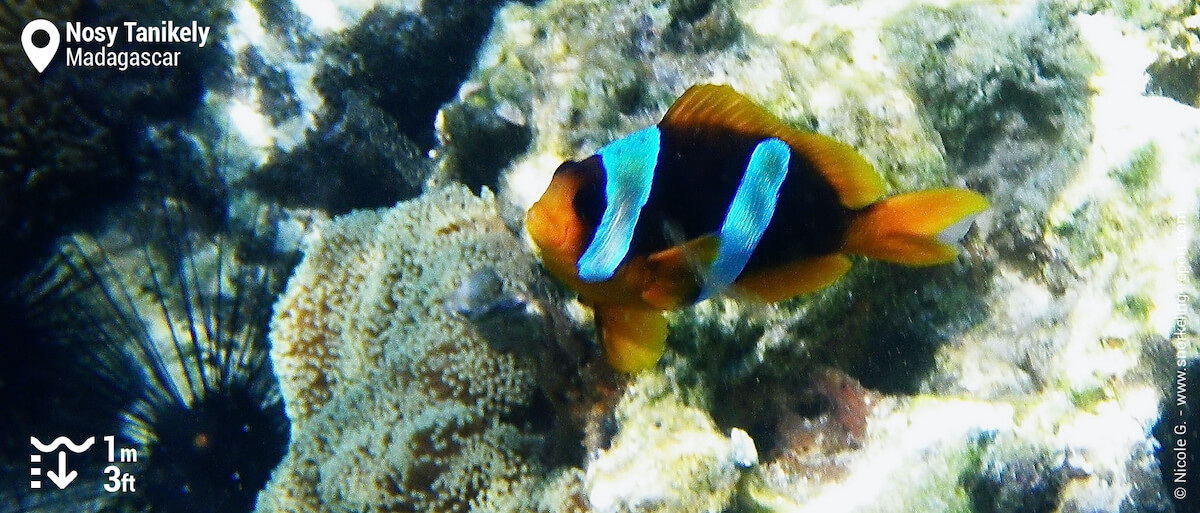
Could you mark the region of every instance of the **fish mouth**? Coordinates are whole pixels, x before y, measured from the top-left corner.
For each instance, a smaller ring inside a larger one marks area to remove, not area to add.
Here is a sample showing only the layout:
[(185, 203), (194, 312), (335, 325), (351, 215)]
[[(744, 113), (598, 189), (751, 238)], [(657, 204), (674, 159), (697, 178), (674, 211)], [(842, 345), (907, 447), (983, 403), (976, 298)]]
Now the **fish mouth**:
[(570, 239), (570, 227), (574, 221), (564, 215), (554, 212), (553, 208), (548, 208), (539, 201), (530, 207), (527, 213), (526, 222), (526, 230), (537, 247), (543, 251), (561, 251), (566, 247)]

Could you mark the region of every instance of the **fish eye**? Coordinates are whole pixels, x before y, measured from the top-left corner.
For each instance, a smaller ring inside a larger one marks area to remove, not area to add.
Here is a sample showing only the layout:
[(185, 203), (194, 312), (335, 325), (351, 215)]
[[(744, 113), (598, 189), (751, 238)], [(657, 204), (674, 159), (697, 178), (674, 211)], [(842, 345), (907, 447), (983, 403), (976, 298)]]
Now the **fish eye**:
[(573, 208), (577, 217), (587, 225), (595, 225), (602, 216), (607, 203), (605, 197), (605, 176), (601, 162), (598, 157), (594, 156), (581, 161), (568, 161), (559, 166), (554, 175), (573, 175), (579, 184), (571, 199)]
[(593, 225), (598, 223), (603, 214), (606, 204), (602, 184), (594, 181), (588, 181), (583, 183), (577, 191), (573, 200), (573, 205), (576, 215), (586, 224)]

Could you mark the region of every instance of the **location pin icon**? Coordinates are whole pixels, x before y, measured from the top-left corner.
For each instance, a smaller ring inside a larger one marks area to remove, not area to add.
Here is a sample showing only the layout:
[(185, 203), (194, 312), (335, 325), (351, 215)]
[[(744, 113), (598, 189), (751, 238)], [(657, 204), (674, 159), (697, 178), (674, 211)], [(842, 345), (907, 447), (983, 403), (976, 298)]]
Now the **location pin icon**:
[[(60, 42), (60, 35), (53, 23), (45, 19), (37, 19), (28, 23), (23, 30), (21, 38), (22, 44), (27, 56), (39, 73), (43, 72), (55, 55)], [(49, 41), (47, 45), (40, 48), (33, 43), (33, 35), (40, 30), (45, 31), (49, 36)]]

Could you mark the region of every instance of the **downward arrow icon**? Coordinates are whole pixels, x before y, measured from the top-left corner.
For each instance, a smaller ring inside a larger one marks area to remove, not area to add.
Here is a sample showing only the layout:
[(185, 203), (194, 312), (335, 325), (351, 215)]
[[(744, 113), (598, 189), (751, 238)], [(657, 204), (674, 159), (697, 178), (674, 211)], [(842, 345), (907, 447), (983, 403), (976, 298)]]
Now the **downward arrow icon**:
[(78, 475), (77, 471), (72, 471), (67, 474), (66, 461), (66, 455), (65, 451), (58, 451), (58, 472), (51, 470), (46, 473), (47, 477), (56, 485), (61, 489), (65, 489)]

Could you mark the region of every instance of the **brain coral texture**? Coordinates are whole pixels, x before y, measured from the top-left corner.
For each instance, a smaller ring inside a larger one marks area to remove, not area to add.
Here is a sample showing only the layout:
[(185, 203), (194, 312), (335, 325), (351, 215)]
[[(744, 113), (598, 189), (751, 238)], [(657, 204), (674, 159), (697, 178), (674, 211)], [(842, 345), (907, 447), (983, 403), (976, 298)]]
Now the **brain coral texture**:
[(387, 210), (355, 212), (325, 223), (309, 241), (304, 258), (276, 307), (271, 329), (272, 356), (292, 426), (289, 452), (258, 499), (258, 512), (377, 511), (475, 511), (505, 509), (491, 501), (521, 487), (536, 471), (519, 449), (532, 445), (517, 427), (502, 420), (530, 398), (534, 387), (530, 367), (517, 355), (495, 351), (470, 323), (453, 316), (443, 303), (469, 275), (489, 265), (508, 289), (523, 295), (534, 271), (533, 262), (498, 218), (490, 192), (479, 198), (460, 186), (431, 192)]

